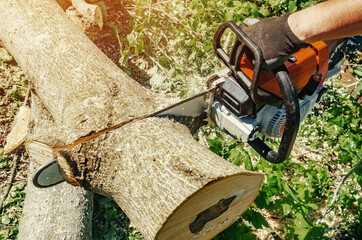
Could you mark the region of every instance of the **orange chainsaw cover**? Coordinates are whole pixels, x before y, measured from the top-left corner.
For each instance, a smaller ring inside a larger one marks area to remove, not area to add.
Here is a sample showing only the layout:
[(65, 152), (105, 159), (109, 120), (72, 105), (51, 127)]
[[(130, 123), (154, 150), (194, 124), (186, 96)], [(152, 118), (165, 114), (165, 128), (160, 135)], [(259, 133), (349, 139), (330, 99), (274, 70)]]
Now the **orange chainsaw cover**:
[[(324, 42), (320, 41), (318, 42), (312, 43), (310, 47), (304, 48), (292, 55), (296, 57), (296, 62), (291, 62), (288, 60), (284, 63), (288, 70), (294, 83), (296, 90), (299, 91), (307, 84), (310, 78), (315, 71), (319, 71), (322, 75), (322, 78), (320, 84), (321, 85), (325, 79), (327, 75), (328, 69), (328, 47)], [(260, 74), (259, 87), (266, 91), (275, 95), (282, 98), (282, 94), (277, 80), (271, 71), (266, 74)], [(241, 61), (241, 69), (251, 80), (253, 76), (253, 65), (248, 61), (246, 57), (243, 57)]]

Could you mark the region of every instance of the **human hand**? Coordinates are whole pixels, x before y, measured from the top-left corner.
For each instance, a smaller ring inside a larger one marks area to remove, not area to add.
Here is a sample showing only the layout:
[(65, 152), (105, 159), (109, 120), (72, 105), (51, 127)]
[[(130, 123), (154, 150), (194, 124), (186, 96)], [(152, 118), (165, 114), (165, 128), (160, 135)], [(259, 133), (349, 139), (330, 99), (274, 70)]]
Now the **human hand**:
[(290, 14), (288, 13), (281, 17), (275, 18), (269, 18), (261, 20), (254, 24), (243, 29), (243, 30), (249, 37), (260, 49), (263, 55), (265, 61), (278, 59), (284, 57), (286, 57), (296, 52), (302, 48), (308, 47), (308, 44), (302, 41), (293, 33), (288, 24), (288, 18)]

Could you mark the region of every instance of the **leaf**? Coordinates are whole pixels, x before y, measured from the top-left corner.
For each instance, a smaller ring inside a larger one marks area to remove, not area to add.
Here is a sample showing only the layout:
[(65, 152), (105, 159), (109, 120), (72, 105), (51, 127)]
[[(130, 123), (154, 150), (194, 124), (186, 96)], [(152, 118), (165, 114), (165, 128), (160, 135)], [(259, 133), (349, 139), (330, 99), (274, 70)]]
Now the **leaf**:
[[(245, 238), (252, 237), (252, 236), (247, 235), (252, 232), (252, 227), (248, 222), (243, 219), (240, 219), (222, 232), (217, 236), (219, 240), (235, 240), (244, 239), (243, 236), (247, 237)], [(215, 238), (212, 240), (216, 240)]]
[(11, 220), (8, 215), (3, 215), (1, 219), (1, 221), (2, 223), (8, 225), (6, 224), (10, 224)]
[(225, 14), (225, 20), (230, 21), (234, 20), (233, 19), (233, 18), (235, 11), (234, 9), (232, 9), (228, 10)]
[(253, 226), (257, 229), (262, 229), (262, 226), (269, 227), (269, 225), (264, 216), (263, 216), (258, 212), (257, 212), (254, 210), (252, 210), (251, 222)]
[(4, 160), (0, 160), (0, 169), (7, 167), (9, 167), (10, 166), (9, 161), (8, 159), (2, 159)]
[(107, 217), (110, 218), (114, 218), (117, 214), (117, 210), (113, 209), (110, 209), (106, 211)]
[(254, 171), (254, 170), (251, 159), (250, 155), (244, 150), (246, 154), (245, 153), (246, 157), (244, 163), (245, 161), (245, 169), (250, 171)]
[(291, 204), (288, 204), (284, 203), (286, 204), (281, 204), (282, 210), (284, 215), (288, 215), (292, 210), (291, 206), (289, 205)]
[(268, 175), (268, 186), (272, 187), (276, 187), (278, 182), (277, 176), (273, 176), (269, 177)]
[(277, 176), (269, 176), (271, 175), (267, 176), (267, 184), (264, 189), (266, 190), (268, 196), (271, 196), (280, 194), (280, 192), (278, 186), (278, 180)]
[(309, 193), (305, 187), (300, 187), (300, 185), (297, 191), (298, 195), (298, 197), (301, 199), (303, 199), (307, 201), (309, 199), (309, 195), (308, 195)]
[[(359, 81), (359, 83), (357, 87), (353, 93), (352, 97), (353, 96), (355, 98), (357, 98), (359, 94), (360, 95), (362, 92), (362, 85)], [(362, 74), (361, 77), (362, 79)]]
[(294, 236), (295, 228), (290, 225), (287, 225), (286, 230), (285, 240), (286, 239), (292, 239), (296, 238)]
[(255, 202), (258, 208), (261, 209), (266, 208), (268, 206), (267, 201), (268, 200), (267, 195), (265, 191), (261, 190), (258, 195), (254, 202)]
[(238, 146), (234, 148), (231, 147), (233, 147), (233, 145), (231, 145), (230, 148), (232, 148), (232, 149), (230, 151), (230, 155), (228, 159), (229, 161), (238, 166), (239, 166), (244, 162), (246, 171), (247, 170), (252, 171), (254, 170), (252, 165), (251, 158), (247, 151), (242, 148), (243, 147)]
[[(19, 183), (15, 186), (16, 190), (21, 191), (25, 189), (26, 183), (27, 182), (21, 182)], [(23, 193), (21, 192), (20, 192), (21, 194)]]
[(238, 239), (249, 240), (255, 240), (257, 236), (255, 234), (251, 233), (247, 233), (243, 235), (236, 239), (240, 240)]
[(301, 201), (295, 196), (295, 195), (287, 182), (283, 182), (283, 186), (285, 191), (288, 193), (289, 193), (289, 194), (293, 199), (294, 200), (297, 202)]
[(259, 13), (263, 15), (265, 17), (267, 17), (271, 15), (271, 14), (267, 6), (266, 5), (262, 5), (259, 9)]
[(118, 232), (114, 229), (111, 229), (104, 235), (104, 239), (116, 239), (120, 236), (118, 236)]
[(288, 7), (288, 12), (293, 12), (297, 11), (298, 7), (297, 9), (297, 1), (295, 0), (291, 0), (290, 2), (289, 0)]
[(362, 77), (362, 71), (358, 70), (359, 69), (354, 69), (353, 72), (354, 74), (360, 77)]
[(315, 210), (319, 209), (318, 208), (318, 205), (314, 203), (308, 203), (307, 206), (312, 209)]
[(294, 219), (295, 229), (295, 234), (297, 234), (301, 240), (306, 239), (307, 236), (309, 232), (310, 227), (311, 227), (305, 219), (305, 217), (299, 212), (297, 213), (296, 214), (296, 218)]
[(209, 149), (213, 152), (220, 155), (222, 154), (222, 150), (223, 148), (222, 143), (220, 139), (207, 139), (207, 142), (209, 146)]
[(305, 228), (302, 228), (296, 227), (295, 234), (298, 235), (298, 238), (299, 240), (310, 239), (308, 238), (307, 237), (309, 233), (309, 229)]
[(320, 239), (324, 239), (325, 227), (321, 225), (319, 226), (314, 226), (312, 227), (310, 235), (311, 235), (311, 239), (316, 240)]
[(228, 159), (230, 162), (238, 166), (240, 166), (242, 162), (242, 157), (240, 151), (237, 149), (231, 149), (230, 151), (230, 155)]

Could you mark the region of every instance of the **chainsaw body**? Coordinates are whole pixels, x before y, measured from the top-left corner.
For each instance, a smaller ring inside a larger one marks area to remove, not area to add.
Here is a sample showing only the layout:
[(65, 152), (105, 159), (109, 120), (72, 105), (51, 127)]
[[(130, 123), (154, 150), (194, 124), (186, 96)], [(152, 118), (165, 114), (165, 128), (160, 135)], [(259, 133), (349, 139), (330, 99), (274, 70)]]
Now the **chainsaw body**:
[[(299, 128), (299, 124), (307, 115), (315, 104), (321, 100), (326, 91), (323, 84), (328, 72), (328, 46), (323, 42), (316, 42), (287, 58), (271, 62), (264, 62), (261, 52), (242, 30), (232, 22), (226, 22), (221, 24), (214, 38), (214, 49), (216, 54), (230, 69), (229, 76), (223, 84), (214, 100), (211, 110), (211, 118), (221, 129), (244, 142), (248, 142), (262, 157), (273, 163), (280, 163), (289, 157), (292, 148)], [(236, 40), (229, 55), (222, 48), (220, 43), (222, 35), (228, 27), (236, 34)], [(259, 136), (277, 137), (282, 138), (278, 151), (273, 151), (261, 140)]]

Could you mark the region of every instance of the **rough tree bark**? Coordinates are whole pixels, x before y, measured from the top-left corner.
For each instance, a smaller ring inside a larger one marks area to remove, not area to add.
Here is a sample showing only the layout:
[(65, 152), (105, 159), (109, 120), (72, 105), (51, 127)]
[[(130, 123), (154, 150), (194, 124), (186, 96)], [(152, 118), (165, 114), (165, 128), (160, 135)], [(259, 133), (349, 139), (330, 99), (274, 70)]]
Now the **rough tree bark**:
[[(209, 239), (238, 219), (256, 197), (264, 175), (246, 171), (224, 160), (196, 142), (186, 127), (166, 118), (148, 118), (109, 132), (98, 137), (69, 149), (55, 148), (54, 153), (63, 164), (67, 164), (72, 171), (75, 180), (84, 188), (113, 198), (123, 210), (146, 239)], [(123, 72), (100, 51), (70, 20), (54, 0), (18, 0), (10, 1), (0, 0), (0, 16), (2, 20), (0, 27), (0, 39), (19, 64), (32, 79), (34, 99), (32, 105), (35, 109), (32, 114), (31, 140), (38, 140), (55, 147), (69, 144), (82, 136), (89, 135), (118, 123), (156, 110), (165, 105), (165, 99), (142, 87)], [(29, 234), (39, 218), (35, 218), (28, 212), (20, 230)], [(57, 217), (57, 209), (53, 209), (51, 217)], [(89, 210), (85, 204), (81, 203), (83, 212)], [(85, 229), (84, 225), (79, 224), (78, 230)], [(72, 239), (81, 238), (80, 233), (74, 238), (65, 236)], [(27, 198), (32, 197), (28, 190)], [(51, 230), (56, 232), (56, 225)], [(42, 204), (40, 199), (36, 204)]]

